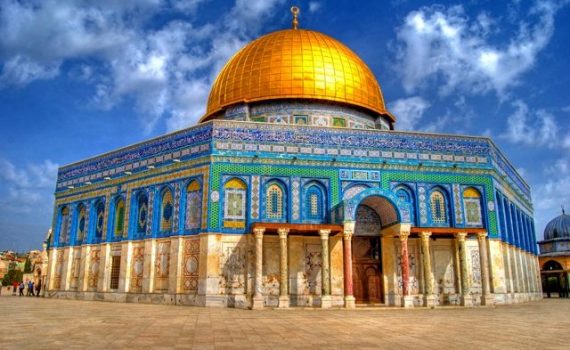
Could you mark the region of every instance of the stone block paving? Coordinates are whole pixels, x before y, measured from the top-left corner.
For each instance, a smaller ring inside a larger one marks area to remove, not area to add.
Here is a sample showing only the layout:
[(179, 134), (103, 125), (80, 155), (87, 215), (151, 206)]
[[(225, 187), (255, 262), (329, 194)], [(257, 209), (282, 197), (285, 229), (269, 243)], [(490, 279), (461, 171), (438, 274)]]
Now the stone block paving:
[(570, 300), (554, 299), (524, 304), (473, 309), (453, 308), (421, 309), (406, 310), (397, 308), (366, 308), (354, 310), (336, 310), (302, 309), (276, 310), (270, 309), (257, 311), (230, 309), (63, 300), (28, 297), (17, 297), (2, 295), (0, 299), (0, 336), (1, 348), (32, 349), (268, 349), (511, 349), (570, 349)]

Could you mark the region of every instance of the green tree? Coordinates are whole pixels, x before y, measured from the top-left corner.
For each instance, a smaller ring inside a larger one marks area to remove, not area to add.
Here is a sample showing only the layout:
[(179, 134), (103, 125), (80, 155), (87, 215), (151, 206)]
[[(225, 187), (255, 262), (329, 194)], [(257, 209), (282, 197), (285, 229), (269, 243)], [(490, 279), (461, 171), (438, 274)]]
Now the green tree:
[(32, 272), (32, 268), (30, 259), (28, 258), (27, 257), (25, 262), (24, 269), (24, 273), (30, 273)]
[(2, 284), (5, 286), (9, 286), (13, 284), (13, 282), (21, 282), (23, 279), (23, 272), (18, 270), (12, 269), (14, 270), (9, 270), (7, 274), (5, 274), (2, 280)]

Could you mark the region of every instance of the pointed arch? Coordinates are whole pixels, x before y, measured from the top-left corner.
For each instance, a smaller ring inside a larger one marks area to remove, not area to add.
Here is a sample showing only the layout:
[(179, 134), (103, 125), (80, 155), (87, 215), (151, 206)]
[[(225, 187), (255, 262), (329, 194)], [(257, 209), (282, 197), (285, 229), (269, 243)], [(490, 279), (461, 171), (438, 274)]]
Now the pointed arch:
[(200, 228), (202, 209), (202, 196), (201, 183), (196, 179), (192, 179), (186, 187), (186, 196), (185, 219), (185, 230), (191, 230), (198, 229)]
[(64, 206), (60, 209), (59, 230), (59, 236), (58, 243), (62, 245), (68, 244), (69, 242), (69, 234), (68, 236), (69, 229), (70, 211), (68, 205)]
[(416, 213), (415, 206), (416, 200), (414, 191), (411, 187), (406, 184), (399, 184), (393, 190), (396, 196), (400, 202), (408, 204), (410, 209), (410, 221), (415, 224)]
[(86, 206), (81, 202), (77, 207), (76, 211), (75, 234), (77, 244), (81, 244), (87, 237), (87, 211)]
[[(144, 237), (146, 233), (147, 229), (148, 217), (148, 196), (145, 190), (140, 190), (135, 197), (135, 207), (136, 209), (134, 217), (134, 225), (133, 235), (135, 239), (139, 239)], [(130, 216), (133, 217), (133, 215)]]
[(98, 200), (95, 204), (95, 238), (99, 241), (103, 240), (104, 236), (105, 206), (103, 200)]
[(171, 188), (166, 185), (160, 192), (159, 212), (160, 218), (159, 233), (172, 233), (173, 221), (174, 206), (173, 197), (173, 192)]
[(480, 191), (473, 187), (467, 187), (463, 192), (463, 201), (465, 220), (466, 224), (470, 226), (482, 226), (483, 224), (481, 199), (482, 197)]
[(228, 180), (224, 185), (224, 212), (223, 210), (224, 218), (224, 227), (227, 228), (238, 229), (245, 228), (246, 224), (246, 213), (247, 205), (246, 207), (247, 195), (247, 184), (240, 178), (235, 177)]
[(545, 262), (542, 267), (542, 271), (550, 271), (557, 270), (562, 271), (564, 270), (562, 266), (558, 261), (554, 260), (549, 260)]
[(115, 238), (119, 238), (123, 236), (124, 230), (125, 207), (125, 200), (120, 196), (115, 199), (114, 212), (113, 229), (113, 233)]
[[(368, 205), (368, 197), (377, 197), (377, 203), (385, 209), (379, 211), (379, 215), (382, 217), (383, 223), (386, 227), (398, 222), (403, 223), (410, 223), (410, 208), (409, 204), (401, 202), (392, 191), (374, 187), (361, 192), (349, 200), (344, 200), (340, 206), (341, 214), (336, 218), (337, 222), (350, 221), (355, 221), (358, 207), (362, 204)], [(368, 206), (376, 206), (373, 202)]]
[(287, 220), (287, 187), (283, 182), (276, 179), (272, 179), (265, 184), (264, 199), (265, 204), (264, 211), (264, 220), (271, 221), (281, 222)]
[(431, 223), (435, 226), (449, 226), (449, 201), (447, 196), (447, 192), (442, 188), (438, 187), (434, 187), (430, 192), (429, 200), (430, 214)]
[(302, 203), (303, 209), (303, 216), (304, 220), (313, 223), (322, 223), (326, 220), (327, 208), (327, 199), (325, 187), (319, 181), (312, 181), (305, 184), (303, 191), (303, 199)]

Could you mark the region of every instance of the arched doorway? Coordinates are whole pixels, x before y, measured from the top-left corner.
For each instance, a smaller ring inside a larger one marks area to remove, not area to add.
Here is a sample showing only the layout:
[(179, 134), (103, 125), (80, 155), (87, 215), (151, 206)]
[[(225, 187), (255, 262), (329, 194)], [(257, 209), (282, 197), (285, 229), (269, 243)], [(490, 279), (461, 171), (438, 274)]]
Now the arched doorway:
[(543, 290), (547, 295), (547, 297), (550, 297), (552, 293), (556, 293), (559, 297), (562, 291), (562, 287), (566, 282), (563, 278), (563, 268), (561, 264), (554, 260), (550, 260), (543, 264), (541, 273), (542, 277)]
[(354, 296), (357, 303), (384, 303), (384, 290), (382, 270), (382, 249), (380, 237), (380, 232), (382, 228), (398, 221), (397, 209), (393, 206), (389, 200), (383, 197), (374, 195), (365, 198), (357, 205), (355, 216), (355, 229), (352, 242), (353, 280)]

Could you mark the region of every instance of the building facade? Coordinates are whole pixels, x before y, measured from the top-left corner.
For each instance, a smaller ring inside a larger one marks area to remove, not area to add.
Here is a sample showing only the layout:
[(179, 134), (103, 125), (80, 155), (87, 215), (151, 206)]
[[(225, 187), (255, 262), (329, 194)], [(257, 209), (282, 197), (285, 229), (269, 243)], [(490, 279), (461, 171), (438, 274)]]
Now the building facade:
[(486, 305), (533, 300), (542, 297), (530, 189), (490, 138), (393, 131), (396, 117), (387, 112), (379, 85), (367, 65), (343, 44), (319, 32), (299, 29), (294, 21), (294, 28), (268, 34), (243, 47), (224, 67), (212, 87), (205, 116), (195, 126), (60, 168), (57, 181), (48, 275), (48, 295), (52, 297), (211, 306), (218, 305), (247, 308), (303, 306), (354, 306), (360, 302), (395, 306)]
[(554, 293), (561, 297), (569, 297), (570, 285), (569, 276), (570, 278), (570, 216), (563, 210), (561, 215), (551, 220), (545, 228), (543, 241), (538, 242), (540, 250), (539, 261), (541, 269), (542, 283), (543, 289), (549, 298)]

